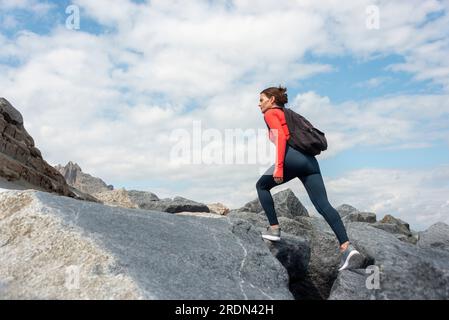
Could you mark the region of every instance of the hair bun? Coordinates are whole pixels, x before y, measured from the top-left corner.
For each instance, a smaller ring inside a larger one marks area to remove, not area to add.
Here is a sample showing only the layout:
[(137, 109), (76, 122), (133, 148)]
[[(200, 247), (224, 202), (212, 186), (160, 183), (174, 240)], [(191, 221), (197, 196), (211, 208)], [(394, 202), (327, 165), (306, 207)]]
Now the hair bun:
[(282, 92), (283, 93), (285, 93), (287, 91), (286, 87), (281, 87), (283, 86), (279, 85), (278, 90)]

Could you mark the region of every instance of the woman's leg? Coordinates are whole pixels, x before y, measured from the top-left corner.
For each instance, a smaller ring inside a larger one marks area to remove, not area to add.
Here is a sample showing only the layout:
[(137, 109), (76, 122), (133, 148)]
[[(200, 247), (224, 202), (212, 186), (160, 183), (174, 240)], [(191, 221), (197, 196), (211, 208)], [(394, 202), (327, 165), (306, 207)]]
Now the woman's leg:
[(265, 174), (260, 177), (256, 184), (256, 188), (258, 195), (259, 200), (266, 214), (269, 221), (270, 225), (278, 225), (277, 217), (274, 206), (274, 202), (270, 191), (274, 186), (280, 185), (289, 181), (296, 177), (288, 174), (284, 171), (284, 178), (282, 184), (277, 184), (274, 179), (272, 173), (274, 169), (274, 165), (268, 169)]
[(326, 191), (324, 183), (322, 177), (321, 173), (315, 173), (308, 175), (298, 177), (304, 185), (307, 192), (312, 202), (316, 209), (325, 219), (332, 229), (336, 235), (341, 245), (349, 241), (345, 228), (339, 214), (331, 205), (328, 200)]

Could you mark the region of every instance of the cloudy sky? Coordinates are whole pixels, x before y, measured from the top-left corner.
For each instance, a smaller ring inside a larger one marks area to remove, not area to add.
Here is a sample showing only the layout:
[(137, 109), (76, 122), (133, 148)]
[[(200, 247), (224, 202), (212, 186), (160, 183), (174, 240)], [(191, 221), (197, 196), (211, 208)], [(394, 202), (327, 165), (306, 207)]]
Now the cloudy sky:
[[(390, 1), (361, 0), (347, 1), (210, 0), (182, 1), (80, 0), (66, 1), (0, 0), (0, 95), (9, 100), (24, 116), (26, 129), (33, 137), (45, 160), (52, 165), (76, 161), (84, 171), (120, 188), (152, 191), (162, 198), (179, 195), (205, 203), (220, 202), (232, 208), (240, 207), (257, 196), (255, 184), (261, 174), (275, 159), (259, 157), (257, 162), (207, 161), (206, 148), (214, 147), (231, 156), (239, 152), (252, 153), (251, 145), (260, 145), (260, 138), (267, 140), (265, 123), (257, 105), (260, 91), (269, 86), (285, 85), (288, 89), (289, 107), (302, 114), (327, 135), (329, 149), (318, 156), (329, 199), (335, 207), (347, 202), (362, 211), (375, 212), (379, 218), (391, 214), (408, 221), (415, 230), (422, 230), (437, 221), (449, 222), (449, 40), (449, 1), (398, 0)], [(300, 181), (296, 179), (271, 189), (273, 193), (290, 187), (312, 214), (317, 214)], [(181, 145), (174, 134), (181, 131), (191, 135), (182, 144), (192, 155), (174, 161), (174, 150)], [(233, 145), (225, 142), (225, 137), (240, 130), (249, 132), (247, 140), (239, 140)], [(199, 151), (205, 158), (193, 161)], [(202, 134), (194, 138), (199, 126)]]

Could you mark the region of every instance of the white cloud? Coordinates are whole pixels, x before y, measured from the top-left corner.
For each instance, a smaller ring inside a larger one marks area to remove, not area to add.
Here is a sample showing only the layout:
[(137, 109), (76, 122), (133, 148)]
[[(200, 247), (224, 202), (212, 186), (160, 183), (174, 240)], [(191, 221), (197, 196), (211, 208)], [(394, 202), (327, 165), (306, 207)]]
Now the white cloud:
[(99, 0), (95, 1), (83, 0), (76, 0), (72, 3), (79, 6), (83, 9), (83, 14), (93, 18), (101, 24), (111, 26), (118, 25), (122, 28), (124, 24), (132, 24), (133, 19), (143, 7), (143, 6), (128, 0)]
[(355, 87), (362, 88), (374, 88), (382, 86), (390, 81), (391, 81), (392, 78), (390, 77), (374, 77), (367, 80), (359, 82), (360, 83), (355, 84)]
[(327, 180), (327, 186), (333, 203), (338, 205), (344, 203), (350, 204), (362, 211), (375, 212), (380, 220), (385, 214), (391, 214), (410, 223), (411, 227), (419, 230), (423, 230), (432, 224), (441, 221), (449, 223), (449, 209), (448, 202), (449, 186), (447, 182), (449, 177), (449, 166), (443, 165), (425, 170), (415, 170), (361, 169), (348, 172), (344, 177)]
[(414, 79), (421, 81), (422, 80), (431, 80), (438, 84), (442, 85), (445, 90), (449, 90), (449, 63), (445, 57), (447, 52), (449, 51), (449, 39), (441, 39), (443, 40), (438, 40), (428, 43), (423, 44), (417, 48), (405, 58), (405, 62), (389, 66), (388, 70), (399, 71), (405, 71), (414, 74)]
[(49, 12), (55, 5), (48, 2), (40, 2), (37, 0), (0, 0), (0, 12), (5, 11), (17, 9), (25, 10), (33, 12), (34, 14), (43, 15)]
[(293, 109), (302, 114), (312, 122), (314, 126), (325, 132), (329, 145), (326, 153), (318, 157), (328, 158), (348, 149), (358, 146), (382, 146), (387, 148), (393, 145), (400, 148), (415, 146), (431, 146), (432, 142), (439, 140), (446, 140), (449, 135), (449, 129), (446, 124), (449, 117), (449, 111), (447, 107), (448, 95), (406, 95), (390, 97), (385, 97), (360, 102), (350, 101), (335, 105), (326, 97), (322, 97), (313, 92), (305, 92), (297, 96), (292, 103)]

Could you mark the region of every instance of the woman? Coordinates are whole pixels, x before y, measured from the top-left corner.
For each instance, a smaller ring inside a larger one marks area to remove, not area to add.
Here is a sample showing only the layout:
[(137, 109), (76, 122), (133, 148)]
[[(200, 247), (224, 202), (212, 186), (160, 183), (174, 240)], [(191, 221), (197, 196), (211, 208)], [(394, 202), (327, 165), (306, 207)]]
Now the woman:
[(290, 136), (282, 108), (288, 101), (286, 89), (280, 86), (267, 88), (260, 93), (259, 107), (264, 115), (264, 119), (269, 127), (269, 138), (276, 146), (276, 162), (260, 178), (257, 182), (256, 187), (259, 199), (268, 219), (270, 225), (262, 234), (262, 238), (279, 242), (281, 230), (277, 218), (272, 197), (270, 191), (276, 185), (285, 183), (296, 177), (301, 180), (316, 210), (323, 216), (334, 232), (340, 244), (341, 260), (339, 271), (349, 268), (361, 261), (361, 254), (350, 244), (346, 231), (339, 214), (331, 205), (328, 200), (319, 165), (315, 157), (293, 148), (287, 142)]

